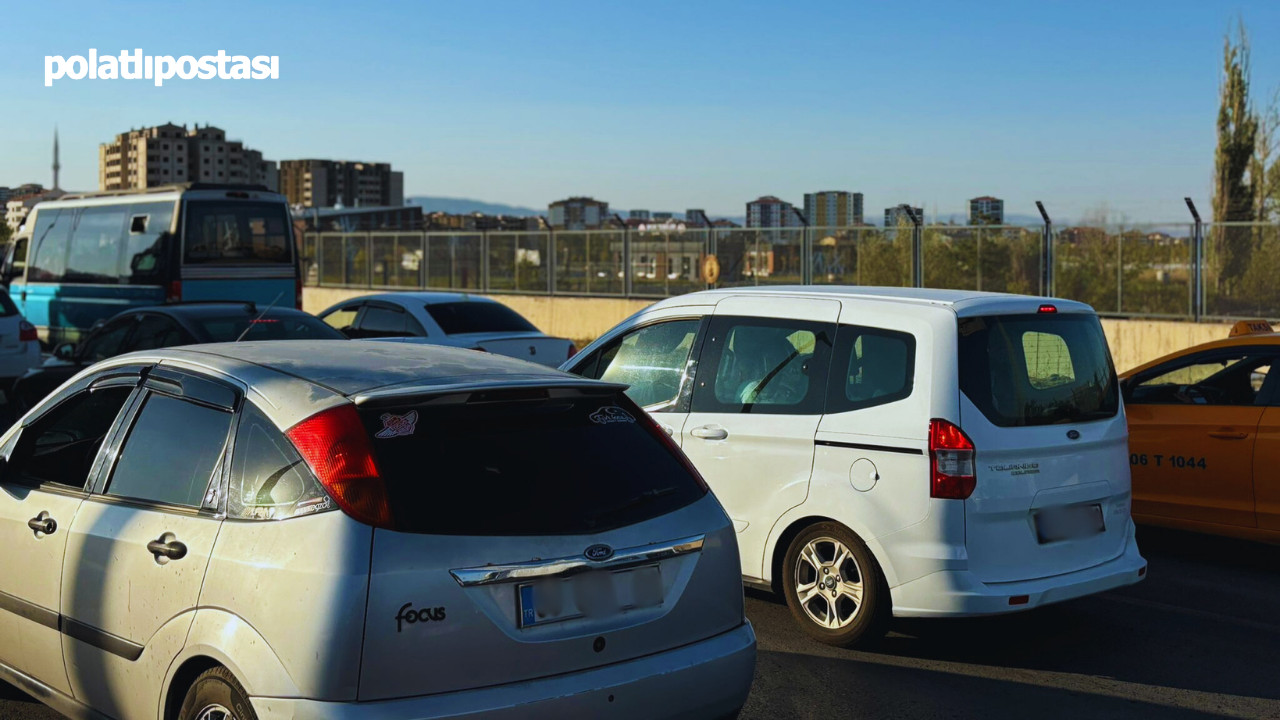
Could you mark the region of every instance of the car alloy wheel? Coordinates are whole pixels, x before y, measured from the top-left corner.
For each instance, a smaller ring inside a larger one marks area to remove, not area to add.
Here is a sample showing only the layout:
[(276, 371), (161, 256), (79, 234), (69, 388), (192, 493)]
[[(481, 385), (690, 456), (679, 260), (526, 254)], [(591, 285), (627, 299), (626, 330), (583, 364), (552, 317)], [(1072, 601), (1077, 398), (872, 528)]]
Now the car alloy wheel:
[(197, 720), (238, 720), (231, 711), (219, 704), (211, 704), (203, 709), (197, 716)]
[(862, 609), (864, 592), (864, 575), (855, 556), (840, 540), (823, 536), (812, 540), (802, 547), (795, 563), (794, 593), (800, 607), (812, 622), (827, 630), (841, 630), (855, 621)]

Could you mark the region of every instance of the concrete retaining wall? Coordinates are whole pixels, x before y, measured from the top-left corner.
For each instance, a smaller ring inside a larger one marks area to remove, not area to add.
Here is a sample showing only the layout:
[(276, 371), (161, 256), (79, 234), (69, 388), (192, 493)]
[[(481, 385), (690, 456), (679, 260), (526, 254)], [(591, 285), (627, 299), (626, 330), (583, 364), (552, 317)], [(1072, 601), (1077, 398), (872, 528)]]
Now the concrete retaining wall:
[[(594, 339), (625, 318), (651, 304), (649, 300), (496, 294), (489, 296), (511, 307), (548, 334), (572, 339), (582, 347), (583, 343)], [(1171, 352), (1206, 342), (1227, 337), (1231, 324), (1103, 318), (1102, 322), (1118, 371), (1124, 371)], [(369, 293), (369, 291), (332, 288), (306, 287), (304, 291), (304, 311), (318, 313), (339, 301)]]

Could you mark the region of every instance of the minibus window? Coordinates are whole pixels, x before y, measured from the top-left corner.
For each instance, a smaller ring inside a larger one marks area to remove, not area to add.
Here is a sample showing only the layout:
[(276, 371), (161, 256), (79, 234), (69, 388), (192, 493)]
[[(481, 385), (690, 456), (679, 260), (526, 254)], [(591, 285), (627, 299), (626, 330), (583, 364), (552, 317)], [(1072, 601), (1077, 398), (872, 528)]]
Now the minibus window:
[(166, 255), (163, 243), (169, 235), (174, 209), (174, 202), (148, 203), (131, 205), (126, 208), (130, 218), (120, 273), (126, 283), (135, 284), (153, 284), (162, 270), (162, 263)]
[(968, 317), (959, 320), (959, 364), (961, 392), (994, 424), (1002, 427), (1031, 426), (1080, 422), (1115, 417), (1119, 407), (1117, 380), (1100, 323), (1094, 315), (1069, 313)]
[(76, 209), (65, 208), (60, 210), (48, 209), (38, 211), (31, 242), (34, 249), (34, 256), (29, 263), (28, 282), (61, 282), (66, 270), (68, 243), (75, 218)]
[(185, 237), (185, 264), (279, 264), (292, 262), (286, 206), (282, 203), (249, 202), (190, 201), (186, 206)]

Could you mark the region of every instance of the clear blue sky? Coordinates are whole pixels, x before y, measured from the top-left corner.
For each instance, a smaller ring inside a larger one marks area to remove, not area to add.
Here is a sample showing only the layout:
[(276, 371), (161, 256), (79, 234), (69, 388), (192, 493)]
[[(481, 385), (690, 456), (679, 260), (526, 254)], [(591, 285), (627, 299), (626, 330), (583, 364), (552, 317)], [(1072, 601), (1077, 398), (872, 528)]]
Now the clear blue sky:
[[(1280, 1), (1114, 2), (838, 2), (801, 4), (730, 2), (488, 2), (218, 2), (185, 15), (171, 2), (22, 2), (6, 7), (0, 71), (0, 185), (49, 181), (51, 130), (60, 126), (64, 188), (95, 188), (98, 144), (123, 130), (164, 121), (213, 123), (274, 159), (312, 157), (388, 161), (405, 172), (406, 193), (467, 197), (539, 207), (570, 194), (592, 194), (620, 210), (705, 208), (713, 214), (742, 215), (745, 201), (771, 193), (800, 204), (805, 191), (836, 189), (864, 192), (870, 219), (895, 202), (924, 202), (928, 212), (963, 212), (967, 198), (988, 193), (1005, 198), (1009, 213), (1032, 214), (1038, 198), (1058, 217), (1073, 217), (1104, 204), (1133, 220), (1182, 220), (1185, 194), (1207, 207), (1223, 32), (1241, 15), (1253, 36), (1254, 97), (1262, 101), (1280, 87)], [(279, 81), (172, 81), (159, 89), (144, 81), (59, 81), (50, 89), (43, 85), (43, 56), (85, 54), (90, 47), (113, 53), (138, 47), (150, 55), (279, 54)]]

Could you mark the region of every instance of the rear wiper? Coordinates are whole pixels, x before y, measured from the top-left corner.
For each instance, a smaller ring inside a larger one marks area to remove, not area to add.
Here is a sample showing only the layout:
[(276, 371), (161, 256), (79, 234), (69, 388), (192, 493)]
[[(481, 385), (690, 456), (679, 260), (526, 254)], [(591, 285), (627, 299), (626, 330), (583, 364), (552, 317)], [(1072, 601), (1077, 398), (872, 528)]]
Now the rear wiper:
[(588, 521), (588, 526), (595, 527), (602, 518), (645, 504), (655, 499), (675, 492), (677, 488), (671, 487), (647, 490), (626, 501), (605, 509), (597, 513)]

